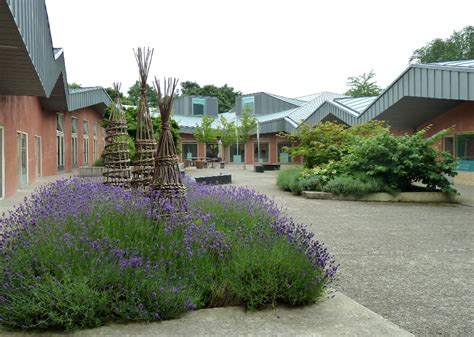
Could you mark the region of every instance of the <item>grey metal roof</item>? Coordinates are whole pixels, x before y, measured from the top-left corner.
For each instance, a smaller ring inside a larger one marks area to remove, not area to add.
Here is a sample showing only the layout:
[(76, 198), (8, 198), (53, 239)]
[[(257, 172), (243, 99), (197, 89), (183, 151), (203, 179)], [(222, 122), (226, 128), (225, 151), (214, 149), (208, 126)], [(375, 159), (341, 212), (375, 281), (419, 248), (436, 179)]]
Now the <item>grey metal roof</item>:
[(73, 93), (69, 92), (63, 52), (61, 48), (53, 48), (48, 17), (44, 0), (1, 0), (0, 5), (0, 20), (2, 27), (0, 35), (0, 44), (9, 48), (0, 48), (0, 94), (13, 95), (27, 95), (41, 97), (41, 105), (47, 110), (69, 111), (84, 107), (91, 106), (100, 111), (104, 111), (106, 106), (112, 102), (103, 88), (84, 91), (80, 97)]
[(358, 98), (351, 97), (335, 98), (334, 101), (345, 106), (350, 109), (354, 110), (355, 112), (359, 114), (363, 112), (378, 96), (371, 96), (369, 97), (356, 97)]
[(287, 116), (292, 119), (295, 123), (299, 124), (305, 120), (321, 106), (325, 101), (335, 99), (333, 98), (346, 97), (343, 95), (330, 92), (323, 92), (316, 95), (312, 95), (316, 98), (314, 98), (306, 104), (297, 109), (296, 109)]
[(296, 99), (308, 102), (318, 97), (321, 93), (319, 92), (317, 93), (312, 94), (296, 97)]
[(456, 61), (447, 61), (441, 62), (429, 63), (428, 65), (438, 66), (455, 67), (467, 67), (474, 68), (474, 60), (460, 60)]
[(426, 64), (412, 64), (398, 77), (377, 97), (351, 98), (338, 98), (326, 101), (307, 118), (306, 122), (312, 125), (325, 120), (336, 119), (350, 125), (362, 123), (374, 119), (386, 120), (391, 126), (399, 128), (412, 128), (426, 121), (430, 120), (447, 109), (467, 100), (474, 101), (474, 60), (466, 60), (464, 61), (454, 61)]
[(292, 104), (296, 106), (300, 106), (306, 103), (305, 101), (295, 98), (291, 98), (283, 96), (273, 94), (269, 93), (266, 93), (266, 94), (275, 98), (286, 102)]

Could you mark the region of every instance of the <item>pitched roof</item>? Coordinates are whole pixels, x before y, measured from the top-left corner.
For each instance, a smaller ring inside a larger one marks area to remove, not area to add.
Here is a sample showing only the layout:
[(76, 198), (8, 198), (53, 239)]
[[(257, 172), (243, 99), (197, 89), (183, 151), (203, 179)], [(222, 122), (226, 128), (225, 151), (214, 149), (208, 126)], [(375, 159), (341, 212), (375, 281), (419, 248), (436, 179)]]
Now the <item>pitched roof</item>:
[(69, 91), (63, 51), (61, 48), (53, 48), (48, 16), (44, 0), (39, 0), (27, 2), (20, 0), (5, 0), (0, 3), (0, 13), (4, 19), (2, 29), (9, 37), (10, 50), (0, 49), (0, 65), (8, 64), (9, 71), (1, 76), (0, 82), (4, 81), (3, 85), (0, 85), (0, 94), (38, 96), (44, 109), (49, 110), (70, 111), (89, 106), (93, 106), (102, 112), (111, 101), (104, 89), (99, 87), (86, 89), (81, 92)]

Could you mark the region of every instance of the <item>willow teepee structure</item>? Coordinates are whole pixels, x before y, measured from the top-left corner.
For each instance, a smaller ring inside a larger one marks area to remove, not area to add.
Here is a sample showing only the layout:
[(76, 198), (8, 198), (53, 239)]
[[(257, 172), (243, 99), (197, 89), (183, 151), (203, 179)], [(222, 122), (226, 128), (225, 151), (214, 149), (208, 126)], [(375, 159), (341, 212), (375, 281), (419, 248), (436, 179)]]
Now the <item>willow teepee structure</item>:
[(138, 48), (134, 52), (139, 70), (140, 96), (137, 114), (137, 118), (136, 141), (135, 140), (136, 152), (133, 164), (132, 179), (131, 183), (133, 187), (147, 189), (150, 185), (153, 177), (154, 167), (154, 158), (156, 150), (156, 142), (153, 135), (153, 127), (147, 97), (147, 81), (153, 54), (153, 49)]
[(162, 130), (155, 159), (155, 167), (152, 186), (154, 190), (158, 192), (160, 196), (169, 199), (177, 209), (181, 209), (186, 206), (185, 201), (185, 187), (182, 181), (179, 169), (176, 149), (170, 127), (169, 123), (173, 100), (178, 80), (170, 78), (164, 80), (162, 91), (159, 81), (155, 77), (154, 86), (157, 97), (158, 106), (160, 110), (162, 125)]
[(115, 100), (110, 107), (110, 113), (106, 128), (106, 143), (104, 151), (105, 155), (104, 161), (105, 171), (103, 174), (105, 184), (125, 187), (129, 186), (131, 174), (128, 141), (127, 123), (125, 118), (125, 114), (122, 107), (120, 99), (120, 83), (114, 83), (113, 85), (115, 93)]

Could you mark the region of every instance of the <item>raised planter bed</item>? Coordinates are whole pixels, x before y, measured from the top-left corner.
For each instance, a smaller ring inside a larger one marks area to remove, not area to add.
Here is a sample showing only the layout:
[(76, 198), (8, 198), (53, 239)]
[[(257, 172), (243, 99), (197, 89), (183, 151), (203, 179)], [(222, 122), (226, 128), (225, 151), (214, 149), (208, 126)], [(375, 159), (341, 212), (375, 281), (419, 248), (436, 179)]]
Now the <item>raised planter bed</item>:
[(373, 193), (360, 197), (348, 195), (348, 196), (334, 194), (325, 192), (309, 191), (305, 191), (301, 194), (308, 199), (338, 200), (353, 201), (387, 202), (408, 202), (417, 203), (415, 202), (424, 203), (456, 203), (457, 200), (456, 196), (447, 195), (447, 194), (439, 192), (402, 192), (394, 195), (387, 193)]
[(264, 170), (267, 171), (280, 170), (280, 164), (262, 164)]
[(262, 165), (254, 165), (254, 172), (263, 173), (264, 173), (264, 166)]
[(211, 176), (201, 177), (197, 177), (196, 176), (195, 181), (199, 183), (205, 183), (211, 185), (230, 184), (232, 183), (231, 175), (229, 174), (223, 174), (221, 175)]

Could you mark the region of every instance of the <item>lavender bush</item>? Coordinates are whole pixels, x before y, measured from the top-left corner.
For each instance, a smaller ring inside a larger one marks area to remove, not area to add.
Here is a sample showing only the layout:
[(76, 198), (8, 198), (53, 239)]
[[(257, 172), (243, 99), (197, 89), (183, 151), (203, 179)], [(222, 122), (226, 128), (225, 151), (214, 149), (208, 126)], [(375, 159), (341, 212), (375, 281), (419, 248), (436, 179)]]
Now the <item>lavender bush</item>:
[(212, 187), (188, 182), (188, 212), (174, 212), (171, 205), (138, 191), (128, 191), (85, 179), (59, 180), (39, 190), (15, 210), (0, 219), (0, 320), (4, 326), (23, 329), (42, 328), (74, 329), (99, 326), (111, 320), (158, 320), (175, 318), (186, 311), (205, 307), (243, 304), (250, 308), (257, 308), (265, 304), (289, 303), (293, 306), (315, 302), (333, 278), (337, 268), (330, 254), (303, 226), (295, 224), (283, 214), (273, 201), (248, 189), (232, 187)]

